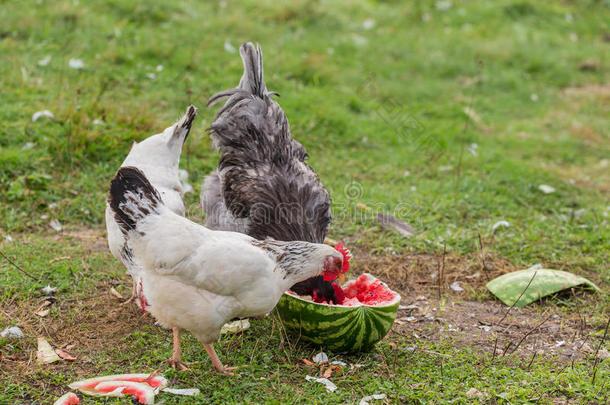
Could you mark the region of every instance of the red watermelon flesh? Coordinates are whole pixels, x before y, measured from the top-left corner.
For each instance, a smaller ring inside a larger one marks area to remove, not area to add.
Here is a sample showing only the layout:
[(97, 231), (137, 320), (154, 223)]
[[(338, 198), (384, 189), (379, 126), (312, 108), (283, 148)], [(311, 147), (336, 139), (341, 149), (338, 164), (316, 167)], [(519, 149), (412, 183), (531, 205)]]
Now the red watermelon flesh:
[(141, 404), (154, 404), (154, 391), (148, 384), (128, 381), (106, 381), (98, 384), (95, 388), (96, 391), (108, 393), (120, 390), (122, 388), (121, 392), (124, 394), (133, 394)]
[[(341, 288), (338, 284), (333, 282), (332, 284), (338, 303), (331, 302), (330, 305), (334, 304), (348, 306), (368, 305), (369, 306), (386, 304), (395, 298), (395, 294), (391, 291), (379, 280), (370, 280), (367, 274), (363, 274), (357, 280), (347, 283), (345, 288)], [(319, 297), (314, 293), (312, 300), (317, 303), (329, 304), (323, 297)]]
[(70, 392), (65, 394), (59, 398), (58, 398), (54, 404), (55, 405), (75, 405), (79, 404), (79, 399), (76, 395), (76, 394)]
[(390, 291), (378, 280), (371, 282), (366, 274), (363, 274), (354, 282), (347, 285), (344, 291), (347, 299), (352, 299), (356, 298), (358, 302), (367, 305), (378, 305), (390, 301), (394, 298), (394, 294)]

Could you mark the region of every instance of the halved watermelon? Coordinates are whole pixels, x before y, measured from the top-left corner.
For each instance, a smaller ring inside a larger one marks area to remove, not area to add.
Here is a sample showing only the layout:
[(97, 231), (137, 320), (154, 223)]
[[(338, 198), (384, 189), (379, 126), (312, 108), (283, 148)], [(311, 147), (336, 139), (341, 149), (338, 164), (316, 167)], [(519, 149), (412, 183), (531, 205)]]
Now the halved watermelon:
[(358, 282), (362, 283), (366, 276), (367, 285), (380, 286), (389, 294), (383, 302), (379, 302), (372, 305), (366, 303), (350, 301), (348, 305), (330, 305), (323, 303), (317, 303), (289, 293), (285, 293), (280, 300), (276, 308), (286, 328), (310, 343), (338, 352), (346, 351), (351, 352), (368, 350), (388, 333), (392, 326), (397, 312), (401, 295), (389, 289), (387, 285), (366, 273), (357, 280), (350, 280), (343, 287), (347, 292)]

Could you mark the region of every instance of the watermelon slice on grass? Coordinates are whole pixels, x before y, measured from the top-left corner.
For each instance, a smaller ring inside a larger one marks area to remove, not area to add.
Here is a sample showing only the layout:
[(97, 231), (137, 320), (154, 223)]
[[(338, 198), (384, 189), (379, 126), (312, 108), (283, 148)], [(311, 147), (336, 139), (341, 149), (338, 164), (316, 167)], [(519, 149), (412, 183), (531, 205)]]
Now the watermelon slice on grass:
[(137, 374), (123, 374), (111, 375), (95, 377), (74, 382), (68, 385), (72, 389), (91, 388), (95, 388), (99, 383), (109, 381), (124, 381), (144, 383), (148, 384), (150, 387), (162, 389), (166, 387), (168, 383), (166, 378), (158, 374), (152, 377), (148, 374), (144, 373), (139, 373)]
[(149, 385), (145, 383), (129, 381), (107, 381), (101, 382), (94, 387), (96, 388), (81, 388), (81, 391), (95, 396), (109, 396), (122, 397), (128, 394), (135, 396), (139, 403), (147, 405), (154, 404), (155, 390)]
[(387, 285), (366, 273), (357, 280), (350, 280), (343, 287), (346, 292), (354, 287), (356, 283), (360, 283), (364, 288), (368, 286), (382, 287), (387, 294), (381, 294), (385, 300), (379, 302), (371, 300), (374, 304), (350, 301), (348, 305), (331, 305), (324, 303), (317, 303), (289, 293), (284, 294), (276, 307), (286, 329), (308, 342), (338, 352), (356, 352), (369, 350), (389, 332), (396, 316), (400, 300), (400, 295), (389, 289)]
[(76, 394), (70, 392), (63, 395), (55, 401), (53, 405), (77, 405), (80, 403), (79, 399)]
[(161, 375), (155, 375), (151, 377), (150, 374), (118, 374), (91, 378), (71, 383), (69, 387), (80, 391), (85, 394), (95, 396), (101, 396), (122, 397), (128, 394), (134, 395), (140, 404), (153, 404), (155, 395), (160, 390), (167, 386), (167, 380)]

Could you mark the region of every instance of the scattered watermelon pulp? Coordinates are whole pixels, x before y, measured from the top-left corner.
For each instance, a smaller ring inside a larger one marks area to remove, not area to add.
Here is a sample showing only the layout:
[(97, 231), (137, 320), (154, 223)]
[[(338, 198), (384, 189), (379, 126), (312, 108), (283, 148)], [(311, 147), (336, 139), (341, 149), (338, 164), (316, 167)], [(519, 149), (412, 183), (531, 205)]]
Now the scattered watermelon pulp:
[[(368, 350), (388, 333), (394, 322), (400, 301), (400, 295), (392, 290), (384, 283), (367, 273), (354, 280), (348, 281), (341, 290), (346, 296), (342, 305), (337, 305), (311, 301), (310, 298), (298, 296), (287, 291), (280, 300), (276, 308), (286, 328), (295, 335), (315, 345), (324, 347), (337, 352), (355, 352)], [(347, 293), (354, 294), (352, 298), (347, 298)], [(359, 293), (364, 302), (358, 300)]]

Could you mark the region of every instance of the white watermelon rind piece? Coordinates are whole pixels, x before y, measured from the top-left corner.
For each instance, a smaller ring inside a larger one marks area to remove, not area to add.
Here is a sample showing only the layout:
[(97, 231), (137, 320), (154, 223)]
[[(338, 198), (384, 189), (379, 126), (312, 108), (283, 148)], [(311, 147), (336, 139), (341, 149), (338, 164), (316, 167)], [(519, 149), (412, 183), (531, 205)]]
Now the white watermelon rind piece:
[(124, 397), (123, 390), (126, 387), (122, 386), (110, 392), (107, 392), (99, 391), (94, 388), (82, 387), (77, 389), (81, 392), (81, 393), (92, 396), (113, 397)]
[(79, 404), (80, 401), (77, 395), (71, 392), (68, 392), (60, 397), (55, 401), (53, 405), (72, 405)]
[(167, 387), (168, 383), (166, 378), (162, 375), (159, 374), (148, 380), (150, 374), (142, 373), (137, 373), (135, 374), (124, 374), (101, 376), (78, 381), (69, 384), (70, 389), (93, 388), (98, 384), (102, 382), (113, 381), (124, 381), (144, 383), (155, 389), (160, 390)]

